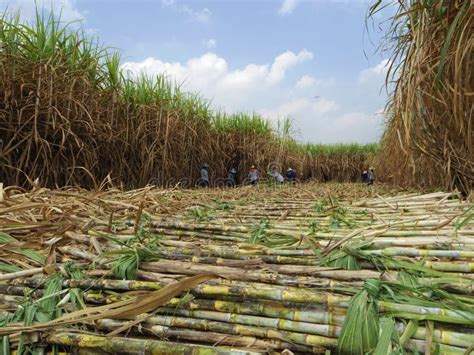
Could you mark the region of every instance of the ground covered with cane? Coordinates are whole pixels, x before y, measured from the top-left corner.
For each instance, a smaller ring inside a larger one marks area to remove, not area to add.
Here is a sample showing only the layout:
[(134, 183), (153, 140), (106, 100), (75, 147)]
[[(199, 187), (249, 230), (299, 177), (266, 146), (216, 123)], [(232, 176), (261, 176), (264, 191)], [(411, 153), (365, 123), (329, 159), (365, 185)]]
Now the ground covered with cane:
[[(255, 113), (227, 113), (213, 110), (211, 103), (198, 94), (185, 92), (169, 76), (134, 76), (123, 68), (119, 52), (103, 46), (81, 28), (67, 25), (54, 15), (38, 10), (33, 24), (25, 24), (17, 15), (6, 12), (0, 18), (0, 355), (15, 354), (301, 354), (305, 353), (370, 354), (471, 354), (474, 349), (474, 144), (472, 0), (372, 0), (367, 19), (379, 21), (389, 3), (396, 6), (381, 47), (388, 51), (386, 126), (380, 143), (324, 145), (300, 142), (293, 137), (291, 116), (272, 122)], [(298, 182), (275, 186), (266, 178), (292, 170)], [(193, 189), (205, 161), (211, 189)], [(253, 164), (262, 174), (259, 186), (247, 186), (246, 173)], [(237, 188), (226, 188), (228, 172), (236, 170), (239, 175)], [(366, 170), (376, 179), (371, 186), (357, 183)]]
[(167, 190), (150, 187), (125, 192), (112, 188), (94, 192), (73, 188), (51, 190), (37, 187), (32, 192), (13, 187), (2, 189), (0, 197), (0, 301), (0, 330), (2, 353), (28, 353), (73, 352), (81, 354), (124, 353), (223, 353), (288, 353), (322, 352), (387, 354), (416, 353), (465, 354), (472, 350), (474, 339), (474, 211), (473, 204), (459, 199), (458, 193), (397, 191), (378, 186), (370, 190), (362, 184), (311, 184), (277, 187), (265, 186), (220, 190)]

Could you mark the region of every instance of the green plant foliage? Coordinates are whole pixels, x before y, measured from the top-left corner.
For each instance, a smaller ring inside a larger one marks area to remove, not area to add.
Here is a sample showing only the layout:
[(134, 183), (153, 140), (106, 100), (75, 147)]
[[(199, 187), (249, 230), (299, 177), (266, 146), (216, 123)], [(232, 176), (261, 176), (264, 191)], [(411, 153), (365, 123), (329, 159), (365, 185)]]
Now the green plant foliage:
[(374, 350), (378, 342), (379, 334), (379, 319), (376, 300), (380, 287), (380, 281), (376, 280), (368, 280), (363, 289), (353, 296), (350, 302), (337, 344), (337, 349), (340, 354), (364, 354)]
[(265, 242), (267, 234), (267, 229), (271, 228), (270, 227), (269, 219), (265, 218), (260, 221), (258, 225), (257, 225), (251, 230), (250, 234), (249, 243), (254, 244), (262, 244)]
[(235, 206), (228, 202), (220, 199), (217, 199), (214, 201), (216, 206), (215, 209), (218, 210), (227, 212), (232, 210), (236, 207)]
[(209, 221), (215, 219), (215, 210), (214, 210), (210, 208), (194, 207), (195, 208), (191, 208), (188, 212), (188, 216), (197, 222), (204, 222)]
[(41, 265), (44, 265), (46, 258), (44, 255), (32, 249), (26, 248), (19, 248), (16, 252), (21, 255), (25, 256), (28, 259), (37, 263)]
[[(27, 298), (25, 302), (19, 305), (13, 316), (0, 320), (0, 326), (5, 326), (11, 322), (20, 322), (24, 325), (29, 326), (36, 322), (47, 322), (61, 316), (61, 310), (57, 307), (60, 300), (63, 278), (61, 274), (55, 274), (48, 277), (45, 290), (42, 298), (35, 301)], [(19, 340), (17, 351), (18, 354), (37, 354), (42, 349), (26, 342), (26, 335), (22, 333)], [(2, 344), (2, 350), (9, 349), (9, 341), (4, 339), (9, 337), (3, 337)], [(8, 354), (9, 350), (4, 353)]]
[(268, 218), (263, 218), (250, 232), (248, 243), (255, 244), (260, 244), (265, 246), (269, 248), (283, 248), (296, 245), (298, 241), (294, 237), (286, 235), (273, 230), (269, 231), (271, 227)]
[(106, 255), (111, 256), (117, 256), (112, 261), (112, 272), (116, 278), (126, 280), (135, 280), (138, 269), (141, 262), (152, 261), (159, 260), (159, 255), (148, 247), (140, 246), (135, 246), (133, 247), (128, 247), (124, 249), (107, 252)]
[(136, 237), (140, 243), (147, 239), (152, 239), (156, 242), (157, 241), (156, 236), (153, 235), (151, 231), (151, 225), (152, 219), (148, 214), (144, 213), (141, 216), (139, 224), (136, 235)]
[(0, 232), (0, 244), (6, 244), (10, 243), (17, 242), (17, 240), (9, 235), (9, 234), (2, 232)]
[(8, 273), (12, 273), (15, 272), (23, 270), (19, 267), (15, 265), (9, 264), (2, 262), (0, 262), (0, 271)]
[[(86, 307), (86, 305), (83, 296), (83, 291), (79, 288), (70, 288), (69, 292), (70, 298), (72, 304), (75, 309), (81, 309)], [(79, 267), (72, 262), (65, 262), (64, 266), (65, 271), (68, 273), (70, 278), (74, 280), (78, 280), (86, 278), (85, 276)]]

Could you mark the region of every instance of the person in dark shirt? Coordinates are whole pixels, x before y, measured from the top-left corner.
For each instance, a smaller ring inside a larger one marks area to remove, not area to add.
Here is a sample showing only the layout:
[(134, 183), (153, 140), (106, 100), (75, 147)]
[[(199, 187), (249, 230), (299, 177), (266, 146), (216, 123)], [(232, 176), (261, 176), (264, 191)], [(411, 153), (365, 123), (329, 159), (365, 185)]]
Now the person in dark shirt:
[(209, 167), (207, 163), (203, 163), (205, 164), (202, 164), (200, 171), (201, 176), (199, 181), (198, 184), (199, 186), (204, 187), (209, 187), (209, 170), (208, 172)]
[(367, 183), (368, 181), (368, 174), (367, 170), (364, 170), (361, 175), (362, 181), (363, 183)]
[(296, 181), (296, 171), (290, 167), (289, 167), (287, 171), (287, 179), (289, 183), (293, 183), (293, 185)]
[(373, 185), (375, 180), (375, 174), (374, 170), (376, 170), (372, 167), (370, 167), (367, 176), (367, 184), (369, 185)]
[(237, 183), (237, 169), (234, 167), (232, 167), (229, 172), (227, 182), (229, 187), (235, 187)]

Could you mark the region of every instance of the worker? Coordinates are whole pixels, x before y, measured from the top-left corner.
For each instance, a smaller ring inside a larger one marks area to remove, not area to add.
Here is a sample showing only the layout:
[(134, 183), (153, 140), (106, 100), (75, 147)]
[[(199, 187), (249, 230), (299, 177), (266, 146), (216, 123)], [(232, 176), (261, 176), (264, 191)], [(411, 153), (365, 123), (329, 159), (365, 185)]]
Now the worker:
[(249, 180), (251, 185), (255, 185), (258, 183), (259, 177), (259, 173), (255, 165), (252, 165), (248, 175)]
[(282, 184), (284, 181), (284, 179), (282, 175), (274, 168), (273, 171), (271, 171), (267, 172), (267, 174), (273, 177), (276, 184)]
[(232, 167), (229, 172), (227, 182), (228, 186), (235, 187), (237, 183), (237, 169), (234, 167)]
[(373, 185), (375, 180), (375, 174), (374, 170), (376, 170), (372, 167), (370, 167), (368, 172), (367, 175), (367, 184), (369, 185)]
[(209, 187), (209, 167), (207, 163), (203, 163), (201, 167), (200, 172), (201, 176), (198, 185), (202, 187)]
[(366, 170), (364, 170), (361, 175), (362, 181), (364, 183), (368, 183), (368, 171)]
[(287, 179), (289, 183), (293, 183), (293, 185), (296, 181), (296, 171), (290, 167), (287, 170)]

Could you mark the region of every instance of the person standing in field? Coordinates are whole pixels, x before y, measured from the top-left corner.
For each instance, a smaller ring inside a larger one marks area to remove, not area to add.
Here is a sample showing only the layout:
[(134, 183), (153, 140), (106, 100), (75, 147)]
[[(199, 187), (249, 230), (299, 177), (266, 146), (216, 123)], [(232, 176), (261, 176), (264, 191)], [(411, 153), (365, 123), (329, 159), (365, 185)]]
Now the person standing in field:
[(237, 172), (236, 168), (232, 167), (229, 172), (228, 177), (228, 185), (231, 187), (235, 187), (237, 183)]
[(259, 177), (259, 173), (255, 165), (252, 165), (248, 175), (249, 180), (251, 185), (255, 185), (258, 183)]
[(288, 182), (293, 184), (296, 183), (296, 171), (290, 167), (289, 167), (287, 171), (287, 178)]
[(374, 170), (376, 170), (372, 167), (370, 167), (368, 172), (367, 175), (367, 184), (369, 185), (373, 185), (375, 180), (375, 174)]
[(361, 175), (362, 181), (364, 183), (368, 183), (368, 171), (366, 170), (364, 170)]
[(282, 175), (274, 168), (272, 172), (267, 172), (267, 174), (273, 177), (276, 184), (282, 184), (284, 181), (284, 179)]
[(198, 185), (202, 187), (209, 187), (209, 170), (208, 172), (209, 167), (207, 163), (203, 163), (201, 167), (200, 172), (201, 176)]

